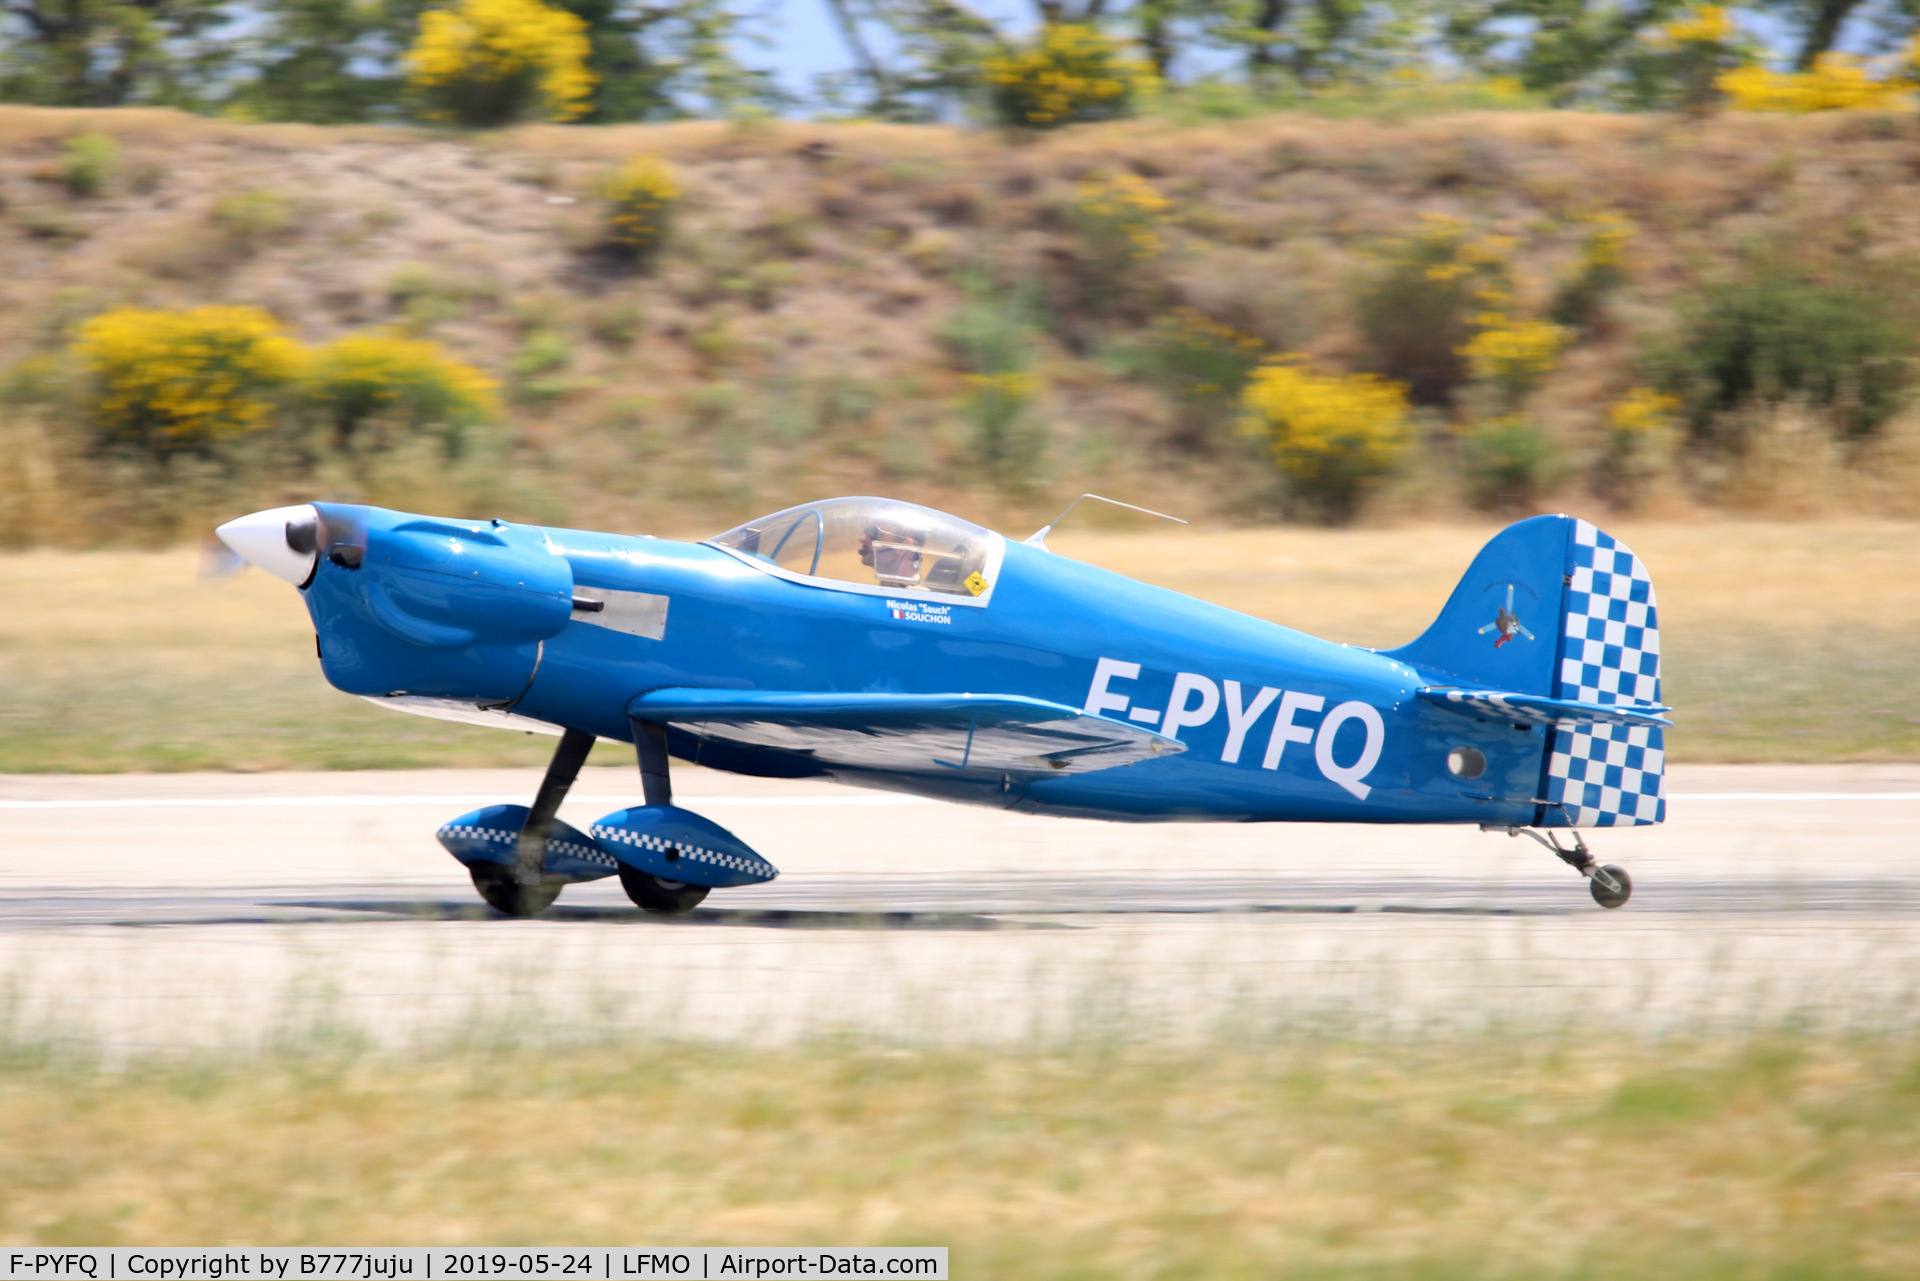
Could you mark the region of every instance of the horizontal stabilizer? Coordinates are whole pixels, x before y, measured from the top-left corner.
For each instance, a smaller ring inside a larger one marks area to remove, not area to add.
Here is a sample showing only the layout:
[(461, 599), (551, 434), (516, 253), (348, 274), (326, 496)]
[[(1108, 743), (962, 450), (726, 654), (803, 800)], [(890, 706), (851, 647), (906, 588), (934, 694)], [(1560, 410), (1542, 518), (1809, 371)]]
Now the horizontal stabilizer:
[(816, 693), (675, 688), (643, 693), (628, 706), (629, 715), (705, 738), (805, 756), (826, 765), (865, 770), (927, 772), (959, 770), (1078, 773), (1129, 765), (1186, 750), (1178, 740), (1135, 725), (1086, 714), (1075, 708), (1025, 696), (960, 694)]
[(1462, 714), (1528, 724), (1552, 726), (1606, 724), (1647, 727), (1670, 727), (1673, 723), (1662, 715), (1672, 708), (1655, 704), (1603, 704), (1510, 692), (1428, 687), (1415, 691), (1420, 699)]

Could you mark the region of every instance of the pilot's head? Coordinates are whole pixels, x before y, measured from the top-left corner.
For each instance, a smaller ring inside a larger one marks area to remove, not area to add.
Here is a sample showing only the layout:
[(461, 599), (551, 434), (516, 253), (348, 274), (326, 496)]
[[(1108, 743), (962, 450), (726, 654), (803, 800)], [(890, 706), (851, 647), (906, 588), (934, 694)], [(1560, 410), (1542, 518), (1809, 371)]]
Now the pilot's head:
[(897, 520), (881, 518), (868, 524), (861, 535), (859, 551), (862, 564), (873, 568), (877, 580), (884, 585), (904, 585), (918, 582), (920, 577), (921, 549), (925, 541), (924, 532)]

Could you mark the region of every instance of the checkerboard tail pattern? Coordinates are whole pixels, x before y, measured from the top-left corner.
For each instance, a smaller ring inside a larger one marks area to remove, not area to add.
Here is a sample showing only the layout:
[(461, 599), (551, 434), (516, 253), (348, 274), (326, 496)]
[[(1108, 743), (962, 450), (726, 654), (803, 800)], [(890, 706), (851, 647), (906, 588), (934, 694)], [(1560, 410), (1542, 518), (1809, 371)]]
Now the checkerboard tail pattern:
[[(1577, 521), (1564, 619), (1564, 649), (1555, 696), (1609, 705), (1656, 704), (1660, 701), (1659, 636), (1654, 588), (1642, 562), (1624, 545), (1585, 521)], [(1665, 821), (1663, 730), (1657, 728), (1561, 723), (1551, 730), (1543, 821), (1544, 826), (1597, 827), (1655, 824)]]

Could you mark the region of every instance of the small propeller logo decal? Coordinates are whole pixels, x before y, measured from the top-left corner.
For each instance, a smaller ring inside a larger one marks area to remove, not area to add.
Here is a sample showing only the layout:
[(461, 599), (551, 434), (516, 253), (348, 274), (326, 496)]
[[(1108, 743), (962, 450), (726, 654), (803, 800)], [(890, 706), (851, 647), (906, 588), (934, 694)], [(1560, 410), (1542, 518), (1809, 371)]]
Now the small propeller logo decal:
[(1514, 608), (1514, 583), (1508, 582), (1505, 604), (1498, 609), (1494, 620), (1478, 629), (1477, 634), (1484, 635), (1490, 632), (1498, 633), (1493, 645), (1497, 649), (1514, 639), (1517, 634), (1532, 642), (1536, 637), (1521, 621)]

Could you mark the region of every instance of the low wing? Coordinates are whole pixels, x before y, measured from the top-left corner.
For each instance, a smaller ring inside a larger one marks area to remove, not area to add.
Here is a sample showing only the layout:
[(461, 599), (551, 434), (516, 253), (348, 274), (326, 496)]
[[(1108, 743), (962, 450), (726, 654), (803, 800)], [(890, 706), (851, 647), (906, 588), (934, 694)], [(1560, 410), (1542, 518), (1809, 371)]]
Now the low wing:
[(943, 769), (1078, 773), (1123, 766), (1186, 750), (1178, 740), (1138, 726), (1089, 715), (1069, 706), (1023, 696), (962, 694), (809, 693), (673, 688), (643, 693), (628, 706), (629, 715), (705, 738), (807, 756), (824, 764), (883, 771), (935, 772)]
[(1673, 723), (1661, 714), (1673, 710), (1663, 705), (1634, 703), (1609, 705), (1507, 692), (1428, 687), (1416, 691), (1418, 698), (1446, 709), (1468, 715), (1537, 725), (1577, 724), (1616, 724), (1629, 726), (1670, 727)]

